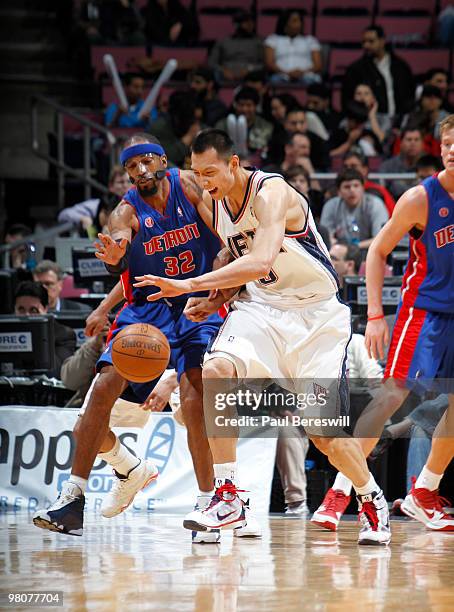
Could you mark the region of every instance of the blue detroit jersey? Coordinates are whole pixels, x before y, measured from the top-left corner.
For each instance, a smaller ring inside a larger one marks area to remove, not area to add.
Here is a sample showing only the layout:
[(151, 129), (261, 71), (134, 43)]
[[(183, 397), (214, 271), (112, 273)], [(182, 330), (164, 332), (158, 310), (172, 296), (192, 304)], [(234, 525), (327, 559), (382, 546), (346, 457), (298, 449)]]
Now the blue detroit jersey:
[[(157, 287), (134, 288), (135, 277), (147, 274), (177, 279), (185, 279), (201, 275), (212, 270), (212, 262), (220, 248), (220, 242), (206, 226), (194, 207), (185, 196), (182, 186), (178, 168), (173, 168), (167, 171), (167, 178), (170, 184), (170, 190), (163, 216), (142, 199), (137, 189), (132, 187), (123, 198), (134, 208), (139, 222), (139, 230), (133, 237), (130, 250), (128, 271), (122, 275), (123, 288), (128, 301), (144, 301), (147, 295), (157, 292)], [(186, 301), (191, 295), (188, 294), (167, 300), (171, 302)]]
[(404, 276), (402, 290), (402, 302), (423, 310), (444, 313), (454, 313), (454, 201), (442, 186), (436, 175), (424, 180), (422, 184), (426, 191), (428, 199), (428, 216), (425, 230), (419, 239), (410, 238), (410, 259)]

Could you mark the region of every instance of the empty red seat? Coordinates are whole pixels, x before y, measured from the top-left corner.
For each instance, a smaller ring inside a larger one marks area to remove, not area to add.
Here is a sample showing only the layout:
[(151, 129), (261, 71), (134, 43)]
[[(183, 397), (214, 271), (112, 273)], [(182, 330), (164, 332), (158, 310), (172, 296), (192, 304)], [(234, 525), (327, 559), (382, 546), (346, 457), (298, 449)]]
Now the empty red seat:
[(362, 49), (348, 49), (332, 48), (329, 55), (328, 72), (331, 77), (340, 77), (344, 75), (346, 70), (349, 65), (361, 57), (362, 53)]
[(384, 14), (388, 12), (425, 11), (424, 12), (431, 15), (435, 14), (436, 0), (411, 0), (411, 2), (403, 2), (399, 4), (396, 0), (378, 0), (378, 10), (379, 14)]
[(322, 14), (326, 11), (335, 9), (337, 10), (360, 9), (367, 11), (368, 14), (372, 14), (374, 6), (374, 0), (318, 0), (317, 6), (318, 8), (318, 14)]
[(238, 10), (239, 9), (250, 10), (252, 4), (250, 0), (197, 0), (197, 8), (198, 12), (206, 10), (210, 10), (214, 9), (217, 10), (234, 9)]
[(399, 16), (395, 17), (389, 16), (380, 16), (377, 20), (377, 25), (382, 26), (385, 32), (387, 41), (393, 44), (408, 44), (417, 43), (421, 44), (426, 43), (429, 37), (431, 22), (431, 17), (407, 17)]
[(176, 59), (181, 64), (192, 62), (195, 64), (202, 65), (206, 63), (208, 55), (208, 51), (206, 47), (172, 47), (154, 46), (152, 50), (152, 59), (166, 61), (172, 58)]
[(361, 42), (363, 32), (370, 24), (370, 17), (319, 16), (316, 20), (316, 37), (320, 42), (325, 43), (352, 44)]
[(449, 67), (449, 50), (447, 49), (433, 48), (435, 49), (396, 49), (396, 54), (403, 58), (410, 66), (414, 74), (423, 74), (432, 68), (442, 68), (448, 71)]
[(312, 13), (313, 5), (313, 0), (286, 0), (284, 2), (277, 0), (257, 0), (256, 7), (257, 5), (257, 12), (260, 12), (264, 10), (270, 10), (281, 11), (284, 9), (295, 9), (304, 11), (309, 14)]
[(199, 39), (202, 41), (207, 41), (222, 40), (222, 39), (232, 35), (234, 31), (234, 26), (232, 18), (230, 15), (200, 14), (199, 17), (200, 32)]

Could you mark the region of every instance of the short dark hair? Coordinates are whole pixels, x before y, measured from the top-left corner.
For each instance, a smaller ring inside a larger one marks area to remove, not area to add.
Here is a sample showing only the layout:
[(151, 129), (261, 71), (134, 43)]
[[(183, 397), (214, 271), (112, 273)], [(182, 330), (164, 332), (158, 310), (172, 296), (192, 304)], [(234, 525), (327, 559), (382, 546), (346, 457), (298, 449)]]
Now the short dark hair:
[(214, 128), (210, 128), (200, 132), (195, 139), (192, 146), (192, 152), (196, 154), (201, 154), (211, 148), (212, 148), (216, 151), (218, 156), (224, 158), (230, 158), (234, 153), (234, 144), (228, 133), (222, 130)]
[(418, 131), (422, 139), (424, 136), (424, 131), (420, 124), (414, 123), (410, 123), (412, 124), (407, 124), (401, 132), (400, 136), (401, 140), (403, 139), (408, 132), (411, 132)]
[(385, 34), (383, 27), (379, 25), (373, 24), (372, 24), (366, 28), (365, 27), (364, 32), (372, 31), (376, 33), (378, 38), (382, 38), (383, 39), (386, 37)]
[(31, 228), (25, 225), (26, 224), (17, 223), (10, 226), (6, 229), (6, 234), (11, 236), (15, 235), (19, 235), (23, 237), (26, 237), (32, 234), (32, 232)]
[(240, 89), (236, 94), (234, 98), (235, 102), (242, 100), (248, 100), (253, 101), (255, 105), (258, 105), (260, 101), (260, 98), (257, 90), (251, 87), (245, 86)]
[(157, 144), (162, 146), (160, 142), (156, 137), (151, 134), (143, 132), (139, 132), (134, 134), (126, 140), (123, 146), (123, 150), (135, 144), (143, 142), (148, 143)]
[(31, 281), (22, 281), (18, 286), (15, 293), (15, 303), (18, 298), (23, 296), (32, 297), (38, 298), (41, 303), (44, 307), (47, 307), (49, 302), (48, 297), (48, 293), (45, 287), (41, 284), (37, 282)]
[(303, 166), (299, 165), (294, 165), (290, 166), (284, 174), (284, 177), (288, 182), (300, 175), (304, 176), (310, 188), (311, 181), (309, 172)]
[(427, 154), (420, 157), (416, 163), (416, 170), (419, 170), (423, 168), (433, 167), (438, 171), (442, 170), (443, 166), (440, 158), (436, 156)]
[(144, 76), (143, 75), (139, 73), (128, 72), (123, 75), (122, 81), (123, 79), (123, 84), (126, 86), (130, 85), (133, 80), (137, 78), (144, 80)]
[(364, 179), (360, 172), (354, 169), (350, 169), (346, 168), (341, 171), (337, 176), (336, 181), (336, 188), (340, 188), (343, 182), (351, 181), (356, 180), (360, 181), (363, 186), (364, 184)]
[(368, 157), (364, 154), (362, 150), (358, 148), (352, 148), (345, 154), (343, 158), (343, 162), (344, 162), (353, 157), (356, 157), (360, 162), (363, 166), (368, 167)]
[(337, 244), (347, 247), (347, 251), (345, 256), (345, 260), (350, 261), (350, 260), (354, 262), (354, 269), (357, 274), (360, 269), (362, 262), (362, 257), (361, 250), (357, 244), (351, 243), (345, 239), (338, 239)]
[(442, 68), (432, 68), (427, 71), (424, 80), (427, 81), (431, 80), (435, 74), (441, 73), (445, 75), (449, 83), (450, 77), (449, 73), (446, 69)]
[(41, 260), (33, 271), (34, 274), (41, 274), (46, 273), (50, 271), (54, 272), (59, 280), (62, 280), (64, 276), (63, 271), (59, 265), (55, 262), (51, 260)]

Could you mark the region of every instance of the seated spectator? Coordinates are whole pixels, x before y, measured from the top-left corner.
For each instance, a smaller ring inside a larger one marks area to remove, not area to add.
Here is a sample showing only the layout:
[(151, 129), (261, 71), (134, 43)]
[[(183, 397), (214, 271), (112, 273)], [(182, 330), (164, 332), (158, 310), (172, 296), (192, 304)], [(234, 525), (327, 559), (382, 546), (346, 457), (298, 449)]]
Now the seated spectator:
[(309, 126), (307, 114), (301, 107), (290, 110), (287, 114), (284, 125), (286, 131), (290, 134), (299, 132), (307, 135), (311, 143), (311, 150), (310, 155), (312, 164), (316, 170), (326, 170), (329, 166), (328, 144), (319, 136), (313, 132)]
[(195, 14), (189, 10), (178, 0), (148, 0), (147, 5), (143, 11), (145, 22), (145, 32), (147, 43), (152, 45), (175, 46), (189, 46), (197, 41), (199, 31), (198, 22)]
[[(259, 95), (259, 102), (257, 106), (257, 113), (263, 116), (266, 108), (269, 107), (270, 100), (269, 89), (266, 72), (263, 70), (255, 70), (247, 73), (244, 79), (244, 86), (251, 87), (256, 90)], [(268, 120), (265, 116), (264, 118)]]
[(227, 107), (219, 98), (217, 94), (218, 87), (216, 83), (213, 71), (206, 67), (200, 67), (193, 71), (190, 76), (190, 87), (196, 94), (198, 103), (201, 107), (203, 112), (202, 119), (203, 123), (211, 127), (218, 121), (227, 115)]
[(166, 152), (170, 164), (181, 168), (188, 167), (189, 163), (190, 148), (195, 137), (201, 129), (200, 122), (196, 115), (198, 104), (196, 94), (192, 91), (175, 91), (169, 96), (168, 107), (168, 113), (159, 117), (149, 125), (149, 132), (158, 138)]
[[(9, 268), (25, 270), (27, 267), (27, 261), (28, 251), (26, 243), (9, 250)], [(27, 226), (18, 222), (8, 227), (6, 231), (4, 240), (5, 244), (11, 244), (19, 240), (26, 238), (32, 234), (32, 230)]]
[(301, 108), (299, 102), (292, 94), (286, 93), (279, 94), (275, 94), (270, 97), (269, 104), (264, 110), (265, 118), (277, 125), (283, 127), (288, 113), (292, 110)]
[(443, 100), (443, 95), (441, 91), (438, 87), (431, 85), (425, 85), (423, 89), (419, 100), (416, 105), (415, 109), (403, 120), (402, 125), (420, 125), (426, 127), (426, 132), (439, 142), (440, 138), (439, 129), (439, 123), (450, 114), (442, 108)]
[(369, 168), (368, 165), (368, 158), (358, 149), (354, 148), (346, 153), (343, 160), (343, 168), (353, 169), (359, 171), (362, 175), (364, 179), (364, 188), (366, 192), (376, 196), (383, 200), (390, 218), (395, 206), (395, 201), (392, 195), (385, 187), (378, 183), (373, 182), (368, 179)]
[(365, 105), (368, 111), (368, 119), (364, 126), (365, 129), (373, 132), (381, 144), (385, 141), (391, 129), (391, 121), (389, 115), (378, 112), (378, 102), (370, 86), (365, 83), (359, 83), (354, 90), (354, 101), (362, 103)]
[(151, 120), (157, 118), (157, 112), (154, 108), (151, 110), (149, 118), (140, 119), (139, 113), (143, 106), (144, 102), (144, 87), (145, 83), (143, 77), (137, 74), (129, 73), (123, 77), (124, 90), (128, 103), (128, 108), (122, 108), (117, 101), (111, 103), (107, 108), (104, 117), (105, 126), (110, 127), (135, 128), (146, 128)]
[(276, 27), (276, 33), (267, 37), (265, 41), (265, 64), (267, 69), (271, 74), (271, 80), (277, 82), (288, 81), (309, 83), (321, 80), (320, 74), (322, 69), (321, 50), (320, 44), (313, 36), (303, 36), (303, 15), (297, 10), (285, 10), (279, 16)]
[(91, 308), (76, 301), (69, 299), (60, 297), (63, 287), (63, 280), (64, 276), (63, 272), (58, 264), (49, 260), (41, 260), (33, 272), (33, 276), (35, 283), (40, 283), (47, 291), (48, 295), (47, 312), (57, 312), (69, 310), (76, 311), (91, 312)]
[[(442, 68), (433, 68), (428, 71), (425, 77), (424, 85), (430, 85), (436, 87), (441, 91), (442, 95), (442, 108), (450, 113), (454, 113), (454, 108), (449, 102), (448, 98), (449, 76), (448, 72)], [(420, 94), (416, 96), (419, 98)]]
[(371, 131), (366, 130), (366, 125), (368, 121), (369, 113), (366, 105), (360, 102), (352, 101), (347, 106), (345, 118), (339, 123), (339, 127), (333, 131), (330, 140), (330, 144), (331, 148), (330, 153), (331, 157), (342, 155), (354, 146), (360, 148), (363, 153), (368, 156), (377, 156), (381, 150), (381, 145), (376, 135)]
[(440, 157), (429, 155), (422, 155), (418, 160), (416, 164), (416, 171), (417, 177), (420, 182), (429, 177), (440, 172), (443, 168), (443, 166)]
[(120, 201), (131, 186), (128, 175), (122, 166), (114, 165), (110, 173), (108, 186), (110, 194), (101, 198), (96, 198), (85, 201), (64, 209), (58, 214), (58, 222), (61, 223), (71, 222), (79, 226), (81, 235), (85, 235), (90, 238), (95, 239), (99, 232), (105, 232), (105, 227), (110, 213)]
[(356, 243), (362, 249), (366, 249), (389, 218), (388, 214), (381, 200), (375, 196), (365, 193), (363, 176), (357, 171), (346, 169), (337, 175), (336, 184), (338, 191), (338, 195), (324, 203), (320, 220), (321, 224), (328, 228), (332, 242), (335, 242), (342, 238), (352, 243)]
[[(235, 96), (233, 106), (236, 116), (244, 115), (246, 119), (248, 130), (248, 139), (247, 144), (249, 153), (261, 153), (264, 149), (265, 151), (273, 130), (272, 125), (267, 121), (257, 114), (256, 110), (259, 102), (259, 95), (255, 89), (248, 87), (242, 87)], [(227, 131), (227, 118), (220, 120), (216, 125), (216, 128)]]
[[(15, 295), (15, 314), (21, 316), (33, 316), (47, 314), (49, 301), (47, 290), (40, 283), (31, 281), (24, 281), (18, 285)], [(74, 331), (70, 328), (55, 321), (55, 346), (56, 368), (50, 375), (59, 378), (62, 364), (64, 360), (73, 355), (76, 349), (76, 337)]]
[(391, 51), (387, 51), (385, 34), (383, 28), (377, 25), (373, 25), (366, 28), (363, 34), (362, 46), (364, 50), (364, 55), (347, 67), (342, 86), (342, 107), (346, 110), (348, 103), (352, 100), (356, 86), (362, 83), (369, 83), (378, 102), (378, 112), (386, 114), (391, 117), (404, 114), (410, 110), (414, 103), (415, 91), (415, 86), (413, 74), (407, 62)]
[[(379, 171), (385, 173), (408, 173), (416, 171), (416, 163), (423, 153), (424, 147), (423, 134), (420, 128), (411, 126), (407, 126), (403, 131), (401, 135), (400, 152), (399, 154), (383, 162), (380, 166)], [(387, 185), (389, 190), (397, 201), (400, 196), (413, 184), (413, 181), (395, 180), (388, 180)]]
[[(318, 181), (313, 181), (310, 176), (310, 172), (306, 168), (301, 165), (293, 165), (288, 168), (284, 175), (284, 177), (290, 185), (291, 185), (301, 193), (309, 200), (312, 213), (316, 222), (319, 220), (323, 204), (323, 194), (320, 190), (320, 187)], [(330, 243), (329, 233), (327, 229), (317, 224), (317, 227), (326, 245), (329, 249)]]
[(331, 260), (338, 276), (339, 282), (341, 289), (344, 285), (344, 276), (355, 276), (359, 274), (362, 261), (361, 251), (358, 245), (350, 242), (344, 239), (341, 239), (331, 246), (330, 253)]
[[(232, 36), (219, 40), (214, 45), (209, 56), (208, 65), (214, 70), (219, 81), (235, 81), (244, 79), (248, 72), (255, 70), (262, 70), (264, 66), (264, 49), (262, 39), (256, 35), (254, 14), (247, 10), (240, 10), (233, 17), (235, 31)], [(213, 38), (217, 38), (217, 33), (213, 33)]]
[(319, 83), (311, 83), (306, 90), (306, 109), (316, 114), (323, 124), (328, 132), (328, 133), (332, 133), (337, 127), (342, 116), (337, 112), (333, 110), (330, 103), (331, 93), (325, 84)]

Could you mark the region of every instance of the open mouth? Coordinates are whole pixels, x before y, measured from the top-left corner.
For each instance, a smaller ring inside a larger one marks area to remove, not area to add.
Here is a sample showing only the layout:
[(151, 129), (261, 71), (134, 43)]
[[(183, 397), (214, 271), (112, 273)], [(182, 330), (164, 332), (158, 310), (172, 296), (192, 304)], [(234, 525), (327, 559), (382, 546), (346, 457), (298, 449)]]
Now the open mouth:
[(217, 195), (215, 194), (219, 191), (218, 190), (217, 188), (212, 188), (214, 189), (208, 190), (208, 193), (212, 196)]

